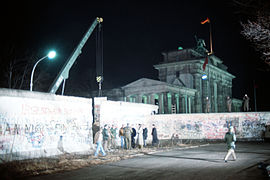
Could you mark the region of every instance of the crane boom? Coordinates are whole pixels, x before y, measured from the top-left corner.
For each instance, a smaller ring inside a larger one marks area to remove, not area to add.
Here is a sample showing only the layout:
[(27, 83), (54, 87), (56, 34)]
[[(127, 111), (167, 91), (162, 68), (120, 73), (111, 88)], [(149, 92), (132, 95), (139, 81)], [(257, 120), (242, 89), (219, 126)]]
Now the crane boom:
[(49, 90), (50, 93), (56, 93), (56, 92), (63, 81), (64, 80), (68, 79), (70, 69), (76, 60), (77, 58), (81, 53), (81, 51), (86, 42), (94, 30), (98, 23), (100, 23), (104, 20), (101, 18), (99, 18), (97, 17), (92, 24), (88, 30), (85, 34), (80, 42), (69, 58), (65, 63), (58, 75), (52, 84)]

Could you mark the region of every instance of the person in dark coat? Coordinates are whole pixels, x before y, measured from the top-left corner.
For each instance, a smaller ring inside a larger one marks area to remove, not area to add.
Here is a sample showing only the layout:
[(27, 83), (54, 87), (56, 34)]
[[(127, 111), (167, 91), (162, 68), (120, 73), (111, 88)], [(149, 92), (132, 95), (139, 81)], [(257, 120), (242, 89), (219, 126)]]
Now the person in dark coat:
[(148, 130), (145, 126), (145, 128), (143, 128), (143, 137), (144, 147), (146, 147), (146, 140), (148, 136), (147, 133), (148, 135)]
[(152, 145), (155, 146), (159, 144), (158, 136), (157, 135), (157, 131), (155, 126), (153, 123), (152, 134), (151, 132), (152, 136)]
[(230, 125), (229, 130), (225, 135), (225, 141), (227, 144), (228, 151), (224, 159), (226, 164), (227, 162), (227, 161), (230, 155), (234, 156), (233, 157), (234, 162), (236, 160), (235, 149), (236, 135), (235, 135), (233, 126), (231, 126)]
[(132, 129), (131, 140), (131, 147), (134, 148), (135, 148), (135, 143), (136, 129), (135, 130), (134, 125), (132, 125)]

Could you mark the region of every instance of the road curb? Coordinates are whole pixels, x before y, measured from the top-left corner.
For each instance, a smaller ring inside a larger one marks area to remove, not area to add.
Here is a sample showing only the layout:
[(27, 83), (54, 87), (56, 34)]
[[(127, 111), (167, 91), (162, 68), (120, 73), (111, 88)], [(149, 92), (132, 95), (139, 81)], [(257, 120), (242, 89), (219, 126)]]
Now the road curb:
[(209, 143), (207, 144), (192, 146), (178, 148), (173, 148), (165, 150), (159, 150), (151, 152), (146, 153), (142, 153), (131, 155), (131, 157), (135, 157), (149, 154), (153, 154), (155, 153), (168, 151), (175, 150), (180, 150), (189, 149), (208, 146), (210, 145)]

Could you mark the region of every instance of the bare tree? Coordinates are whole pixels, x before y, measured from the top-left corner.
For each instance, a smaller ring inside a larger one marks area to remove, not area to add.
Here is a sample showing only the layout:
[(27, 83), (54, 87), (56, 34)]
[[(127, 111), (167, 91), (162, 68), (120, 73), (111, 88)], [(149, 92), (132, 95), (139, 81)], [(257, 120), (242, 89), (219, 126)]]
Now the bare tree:
[(24, 86), (27, 80), (26, 79), (27, 74), (29, 74), (29, 65), (28, 65), (26, 60), (24, 59), (16, 58), (10, 60), (4, 72), (4, 76), (6, 80), (6, 84), (8, 88), (17, 89), (22, 89), (26, 88)]
[(241, 32), (242, 35), (247, 39), (254, 45), (255, 49), (261, 53), (261, 58), (264, 62), (270, 66), (270, 17), (269, 15), (265, 15), (259, 12), (258, 13), (257, 18), (254, 20), (248, 20), (247, 23), (240, 22), (243, 28), (243, 30)]
[(245, 38), (251, 42), (255, 49), (257, 51), (261, 54), (261, 58), (269, 67), (270, 65), (270, 1), (268, 0), (233, 0), (234, 5), (236, 5), (237, 9), (238, 9), (236, 13), (242, 17), (241, 19), (242, 19), (240, 23), (243, 29), (242, 29), (241, 33)]
[[(14, 46), (11, 46), (6, 50), (4, 56), (2, 53), (1, 59), (2, 67), (3, 67), (1, 79), (1, 86), (8, 88), (15, 89), (29, 89), (31, 73), (34, 64), (38, 58), (33, 54), (30, 54), (26, 52), (22, 57), (17, 57), (17, 53), (15, 50)], [(41, 72), (39, 67), (35, 71), (35, 75), (34, 82), (35, 84), (34, 88), (37, 89), (42, 90), (46, 88), (48, 88), (43, 86), (47, 83), (41, 83), (46, 81), (49, 77), (48, 73), (46, 73), (46, 70), (42, 71)]]
[(22, 56), (24, 57), (17, 57), (16, 53), (17, 54), (15, 46), (11, 45), (3, 52), (5, 53), (1, 54), (1, 55), (2, 73), (3, 75), (1, 76), (2, 86), (7, 88), (18, 89), (25, 89), (26, 87), (27, 77), (29, 73), (30, 66), (29, 62), (31, 62), (32, 57)]
[(258, 12), (267, 12), (269, 9), (270, 5), (269, 0), (232, 0), (232, 5), (236, 7), (235, 13), (238, 15), (242, 16), (246, 18), (251, 18), (256, 16)]

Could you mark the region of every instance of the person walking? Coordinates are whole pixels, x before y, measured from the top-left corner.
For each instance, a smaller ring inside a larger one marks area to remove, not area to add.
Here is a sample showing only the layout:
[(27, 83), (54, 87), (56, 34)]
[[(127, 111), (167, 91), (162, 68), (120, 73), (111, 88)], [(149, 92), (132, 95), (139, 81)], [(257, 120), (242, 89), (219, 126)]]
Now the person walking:
[(151, 125), (153, 126), (152, 131), (151, 135), (152, 133), (152, 146), (155, 146), (159, 144), (159, 142), (157, 134), (157, 130), (155, 126), (155, 124)]
[[(147, 135), (148, 134), (148, 130), (147, 127), (143, 128), (143, 141), (144, 141), (144, 147), (146, 147), (146, 139), (147, 139), (148, 135)], [(144, 127), (144, 126), (143, 126)]]
[(236, 160), (235, 149), (236, 135), (235, 135), (233, 126), (231, 126), (230, 125), (229, 130), (225, 135), (225, 143), (226, 141), (228, 151), (224, 159), (224, 160), (227, 164), (227, 161), (230, 155), (234, 156), (233, 157), (234, 162)]
[(137, 131), (137, 141), (136, 141), (138, 146), (139, 146), (140, 149), (143, 149), (143, 129), (141, 124), (140, 123)]
[(129, 123), (127, 123), (127, 125), (124, 129), (125, 142), (126, 148), (127, 149), (131, 149), (131, 136), (132, 130), (129, 125)]
[(250, 99), (247, 95), (246, 93), (245, 96), (243, 98), (244, 108), (243, 106), (244, 112), (250, 111), (249, 110), (249, 99)]
[(102, 142), (103, 138), (101, 130), (100, 130), (95, 134), (94, 139), (94, 143), (98, 144), (97, 145), (96, 152), (95, 150), (94, 156), (96, 157), (98, 156), (100, 151), (101, 151), (102, 155), (105, 156), (106, 156), (106, 154), (102, 146)]
[(124, 142), (124, 124), (122, 124), (122, 126), (119, 131), (119, 135), (121, 142), (121, 149), (125, 148), (124, 147), (124, 144), (126, 149), (126, 146)]
[(232, 102), (231, 98), (228, 96), (227, 97), (227, 103), (226, 101), (227, 105), (227, 111), (230, 112), (231, 112), (231, 108)]

